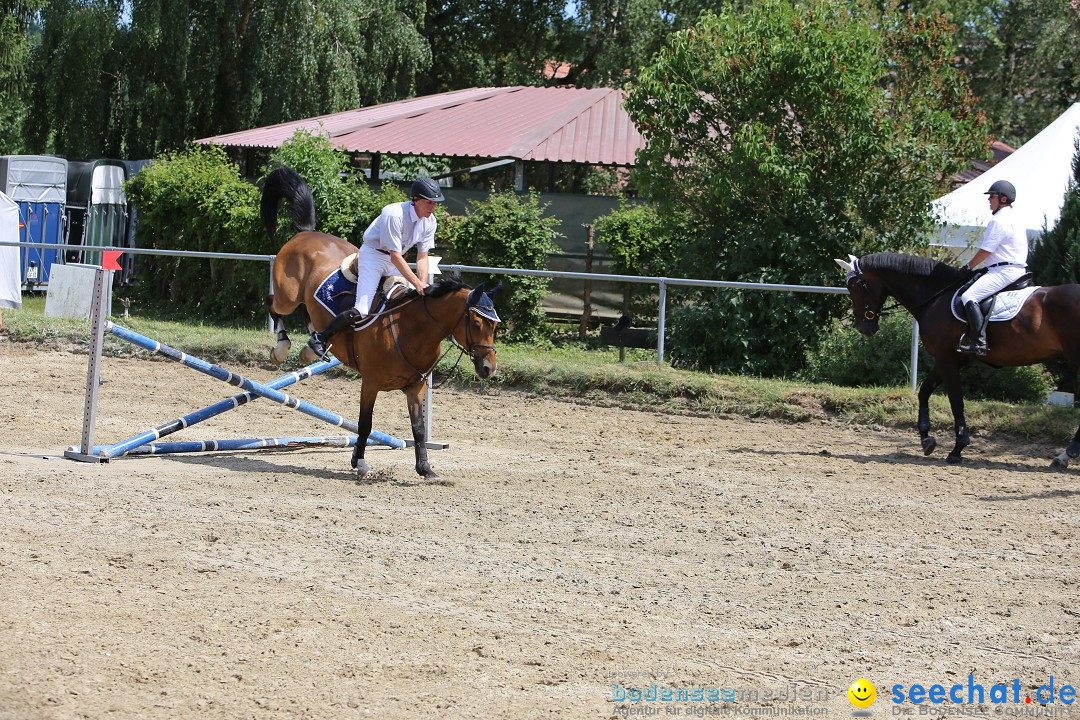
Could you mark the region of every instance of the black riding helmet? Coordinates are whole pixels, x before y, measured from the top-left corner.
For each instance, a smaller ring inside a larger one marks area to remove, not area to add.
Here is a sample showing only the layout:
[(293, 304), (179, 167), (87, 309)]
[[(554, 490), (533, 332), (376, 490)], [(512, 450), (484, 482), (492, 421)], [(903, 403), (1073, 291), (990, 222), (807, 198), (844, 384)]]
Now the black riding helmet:
[(435, 202), (443, 202), (445, 199), (437, 182), (429, 177), (420, 177), (412, 184), (410, 193), (412, 198), (420, 197)]
[(1004, 196), (1010, 205), (1016, 200), (1016, 190), (1012, 183), (1005, 180), (1000, 180), (993, 183), (988, 190), (984, 194), (990, 195), (995, 194)]

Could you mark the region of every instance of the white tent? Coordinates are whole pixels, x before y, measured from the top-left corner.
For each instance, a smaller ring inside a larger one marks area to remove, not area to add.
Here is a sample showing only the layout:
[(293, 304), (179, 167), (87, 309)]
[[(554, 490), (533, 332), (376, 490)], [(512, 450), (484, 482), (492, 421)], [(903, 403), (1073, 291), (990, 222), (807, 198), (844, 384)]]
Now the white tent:
[[(21, 308), (22, 304), (21, 292), (20, 247), (0, 245), (0, 308)], [(16, 243), (20, 241), (19, 232), (19, 213), (17, 204), (0, 191), (0, 242)]]
[(933, 202), (934, 215), (942, 224), (933, 243), (957, 248), (974, 248), (991, 217), (986, 191), (996, 180), (1008, 180), (1016, 187), (1017, 197), (1014, 207), (1028, 231), (1029, 240), (1037, 238), (1045, 228), (1052, 228), (1057, 223), (1072, 171), (1071, 167), (1080, 125), (1080, 103), (1075, 103), (1052, 123), (1006, 158), (975, 179)]

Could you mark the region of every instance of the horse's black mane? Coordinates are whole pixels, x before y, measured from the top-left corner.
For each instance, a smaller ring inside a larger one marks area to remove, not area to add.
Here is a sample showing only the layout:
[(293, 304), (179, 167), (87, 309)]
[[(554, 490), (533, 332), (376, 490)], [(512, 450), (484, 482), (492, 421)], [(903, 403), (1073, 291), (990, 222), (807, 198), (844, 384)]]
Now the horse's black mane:
[[(438, 298), (464, 288), (468, 288), (461, 279), (453, 276), (447, 276), (428, 286), (425, 291), (425, 297), (434, 298)], [(415, 290), (410, 289), (409, 291), (391, 300), (387, 304), (387, 309), (394, 308), (416, 297), (417, 294)]]
[(461, 289), (467, 287), (461, 279), (453, 276), (442, 278), (425, 289), (425, 295), (429, 297), (440, 297), (447, 294)]
[(858, 265), (861, 270), (894, 272), (913, 276), (931, 278), (946, 281), (952, 281), (958, 279), (960, 275), (959, 269), (939, 261), (924, 257), (888, 252), (881, 252), (867, 255), (859, 259)]

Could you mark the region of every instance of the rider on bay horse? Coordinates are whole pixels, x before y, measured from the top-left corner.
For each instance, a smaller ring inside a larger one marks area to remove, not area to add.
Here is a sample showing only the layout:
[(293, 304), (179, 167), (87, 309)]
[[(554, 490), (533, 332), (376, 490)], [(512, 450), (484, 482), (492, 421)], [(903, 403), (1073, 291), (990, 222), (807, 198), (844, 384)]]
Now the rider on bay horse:
[(1016, 198), (1016, 189), (1009, 181), (1000, 180), (993, 183), (987, 192), (990, 208), (993, 216), (984, 233), (978, 250), (964, 267), (969, 271), (985, 261), (987, 272), (977, 279), (961, 296), (969, 327), (964, 339), (957, 347), (958, 352), (980, 355), (988, 354), (984, 317), (979, 302), (1004, 288), (1018, 279), (1025, 273), (1028, 251), (1027, 235), (1012, 206)]
[[(437, 222), (434, 212), (436, 204), (445, 200), (437, 181), (423, 176), (413, 183), (410, 190), (411, 200), (387, 205), (364, 232), (362, 244), (357, 255), (357, 285), (354, 307), (339, 313), (322, 332), (314, 333), (308, 344), (318, 357), (326, 356), (326, 342), (337, 332), (351, 325), (370, 312), (375, 296), (383, 277), (389, 275), (402, 275), (421, 296), (428, 285), (428, 254), (434, 243)], [(416, 273), (412, 272), (403, 255), (413, 246), (417, 246)]]

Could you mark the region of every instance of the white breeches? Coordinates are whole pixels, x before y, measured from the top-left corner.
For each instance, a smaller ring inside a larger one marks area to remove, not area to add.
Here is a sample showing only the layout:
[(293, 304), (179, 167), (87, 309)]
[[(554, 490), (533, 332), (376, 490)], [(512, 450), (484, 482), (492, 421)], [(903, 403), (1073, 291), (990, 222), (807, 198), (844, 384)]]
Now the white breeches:
[(370, 313), (372, 303), (384, 276), (400, 274), (392, 262), (390, 256), (363, 244), (359, 249), (357, 264), (357, 289), (354, 307), (365, 315)]
[(1026, 268), (1018, 266), (1001, 266), (990, 270), (984, 274), (970, 287), (965, 291), (961, 297), (963, 303), (981, 301), (1013, 282), (1026, 273)]

